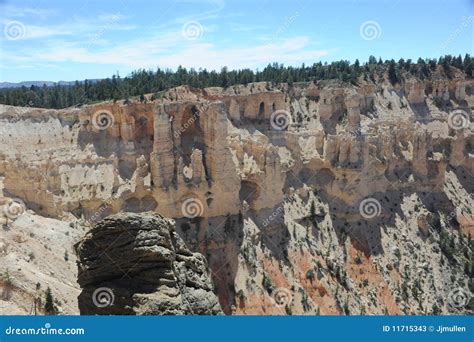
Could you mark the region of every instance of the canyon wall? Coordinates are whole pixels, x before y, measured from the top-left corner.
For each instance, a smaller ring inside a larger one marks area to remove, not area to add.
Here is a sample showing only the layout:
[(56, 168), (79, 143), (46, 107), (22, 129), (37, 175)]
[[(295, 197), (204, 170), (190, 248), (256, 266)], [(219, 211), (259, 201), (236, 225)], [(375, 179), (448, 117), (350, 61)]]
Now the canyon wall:
[[(465, 236), (473, 232), (473, 209), (474, 174), (472, 110), (474, 106), (473, 81), (468, 79), (422, 81), (411, 79), (400, 85), (363, 82), (357, 86), (331, 82), (271, 85), (259, 83), (222, 88), (193, 89), (185, 86), (169, 90), (157, 100), (108, 102), (61, 110), (0, 106), (0, 192), (4, 207), (69, 223), (86, 231), (103, 218), (119, 212), (154, 212), (175, 220), (176, 230), (191, 251), (204, 254), (210, 267), (212, 280), (222, 308), (226, 314), (310, 314), (467, 312), (469, 300), (461, 306), (452, 305), (453, 291), (461, 291), (464, 297), (472, 298), (470, 243)], [(4, 211), (0, 221), (24, 233), (25, 223)], [(457, 248), (454, 252), (444, 246), (447, 232)], [(12, 229), (0, 241), (10, 245)], [(75, 234), (68, 243), (78, 242)]]

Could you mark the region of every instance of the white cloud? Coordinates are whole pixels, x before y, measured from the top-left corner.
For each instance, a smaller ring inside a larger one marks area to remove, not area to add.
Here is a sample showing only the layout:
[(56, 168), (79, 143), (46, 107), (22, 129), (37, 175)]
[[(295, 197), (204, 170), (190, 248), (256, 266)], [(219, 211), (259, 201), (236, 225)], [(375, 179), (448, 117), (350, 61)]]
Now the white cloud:
[[(102, 14), (94, 18), (84, 18), (74, 17), (67, 22), (59, 24), (39, 25), (35, 25), (24, 19), (18, 20), (1, 19), (0, 22), (4, 27), (4, 31), (7, 30), (9, 24), (13, 23), (23, 31), (22, 40), (46, 38), (61, 36), (73, 36), (76, 41), (83, 41), (92, 39), (97, 40), (101, 36), (108, 31), (128, 31), (137, 28), (133, 25), (128, 25), (120, 22), (127, 17), (119, 13)], [(1, 35), (1, 39), (8, 40), (8, 37)]]
[(312, 61), (316, 60), (328, 54), (326, 50), (315, 50), (307, 49), (308, 38), (300, 37), (286, 39), (277, 43), (260, 45), (247, 47), (237, 47), (217, 50), (212, 44), (197, 44), (186, 48), (179, 52), (165, 56), (159, 58), (159, 64), (168, 67), (175, 67), (179, 65), (198, 68), (218, 69), (224, 66), (231, 68), (256, 68), (265, 65), (270, 62), (277, 61), (280, 63), (291, 64)]
[(261, 30), (268, 30), (268, 27), (263, 25), (244, 25), (236, 23), (229, 23), (230, 28), (232, 32), (249, 32)]
[(26, 29), (24, 38), (22, 39), (33, 39), (50, 37), (67, 35), (71, 35), (73, 33), (72, 32), (68, 30), (61, 27), (50, 27), (30, 25), (26, 25), (25, 28)]
[(19, 7), (11, 5), (0, 5), (0, 8), (3, 12), (2, 16), (6, 18), (19, 18), (23, 17), (30, 16), (38, 17), (43, 19), (57, 14), (57, 10), (32, 7)]
[(20, 52), (20, 59), (12, 55), (6, 57), (15, 60), (29, 60), (33, 63), (41, 62), (46, 63), (68, 62), (101, 64), (123, 66), (130, 68), (153, 68), (157, 66), (171, 68), (175, 68), (179, 65), (196, 68), (219, 69), (224, 66), (231, 68), (257, 68), (274, 61), (287, 64), (307, 62), (316, 60), (328, 54), (327, 50), (313, 50), (308, 48), (309, 39), (305, 37), (288, 38), (277, 42), (260, 44), (253, 46), (219, 48), (211, 43), (199, 42), (190, 42), (185, 39), (177, 31), (152, 38), (137, 40), (122, 44), (118, 47), (114, 47), (92, 51), (89, 46), (80, 45), (75, 43), (60, 42), (52, 43), (41, 50), (29, 49)]
[(125, 19), (128, 17), (119, 12), (116, 13), (105, 13), (101, 14), (96, 18), (100, 21), (104, 22), (108, 22), (112, 21), (113, 22)]
[[(214, 24), (203, 24), (203, 36), (200, 40), (190, 41), (184, 38), (181, 29), (182, 23), (189, 19), (204, 20), (215, 17), (220, 18), (238, 16), (238, 13), (218, 13), (225, 5), (224, 1), (184, 0), (184, 2), (201, 2), (209, 6), (204, 6), (202, 13), (161, 22), (159, 27), (152, 26), (142, 27), (141, 34), (135, 34), (133, 39), (117, 32), (111, 36), (108, 31), (134, 30), (135, 26), (125, 23), (128, 16), (121, 13), (103, 13), (89, 18), (73, 17), (64, 22), (42, 26), (29, 24), (25, 25), (25, 43), (21, 45), (21, 39), (11, 43), (13, 48), (5, 48), (1, 58), (3, 68), (13, 69), (30, 65), (36, 68), (56, 66), (65, 67), (73, 63), (88, 65), (106, 65), (122, 69), (153, 68), (157, 66), (174, 69), (179, 65), (189, 68), (204, 68), (217, 70), (224, 66), (234, 69), (239, 68), (261, 68), (271, 61), (287, 64), (296, 64), (315, 61), (328, 54), (329, 50), (315, 49), (309, 38), (300, 36), (285, 38), (275, 35), (269, 40), (234, 41), (229, 34), (217, 39), (221, 28)], [(229, 27), (235, 32), (257, 30), (266, 28), (257, 24), (242, 27), (232, 22)], [(25, 23), (27, 19), (18, 19)], [(5, 38), (0, 38), (7, 45)]]

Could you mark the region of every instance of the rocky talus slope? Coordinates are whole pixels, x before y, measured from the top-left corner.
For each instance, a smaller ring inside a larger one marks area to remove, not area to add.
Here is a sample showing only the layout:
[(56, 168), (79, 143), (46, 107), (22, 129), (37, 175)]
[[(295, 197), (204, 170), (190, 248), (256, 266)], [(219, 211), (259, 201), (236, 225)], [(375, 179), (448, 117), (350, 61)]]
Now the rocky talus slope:
[(200, 253), (191, 253), (174, 229), (174, 221), (149, 213), (141, 214), (122, 213), (110, 216), (97, 224), (76, 247), (79, 258), (78, 263), (79, 270), (78, 282), (83, 289), (78, 299), (80, 314), (110, 314), (175, 315), (213, 315), (222, 313), (217, 297), (214, 293), (212, 283), (205, 258)]
[[(1, 106), (0, 113), (0, 196), (4, 209), (0, 219), (4, 227), (0, 236), (0, 270), (4, 289), (10, 289), (0, 304), (0, 312), (28, 313), (35, 294), (50, 286), (63, 313), (95, 312), (89, 298), (96, 288), (115, 288), (117, 305), (105, 309), (115, 313), (155, 313), (162, 297), (173, 296), (156, 290), (164, 283), (175, 282), (170, 288), (177, 293), (177, 285), (215, 291), (224, 314), (459, 314), (473, 311), (472, 254), (474, 170), (472, 111), (474, 107), (473, 80), (459, 72), (451, 79), (436, 74), (428, 80), (406, 78), (395, 86), (384, 80), (360, 80), (357, 86), (330, 81), (288, 84), (255, 83), (223, 88), (194, 89), (184, 86), (161, 93), (159, 99), (106, 102), (61, 110)], [(98, 255), (104, 244), (122, 231), (131, 232), (130, 245), (116, 248), (113, 259), (133, 280), (120, 279), (111, 263), (102, 258), (97, 269), (87, 259)], [(150, 211), (176, 220), (176, 231), (149, 228), (149, 222), (162, 219), (135, 215), (106, 217), (120, 212), (141, 213)], [(212, 284), (199, 277), (199, 286), (189, 285), (179, 274), (205, 275), (204, 265), (209, 265)], [(170, 299), (170, 313), (193, 313), (196, 308), (172, 306), (188, 297), (180, 288), (181, 299)], [(79, 285), (76, 281), (74, 245), (79, 242)], [(139, 268), (134, 271), (135, 258)]]

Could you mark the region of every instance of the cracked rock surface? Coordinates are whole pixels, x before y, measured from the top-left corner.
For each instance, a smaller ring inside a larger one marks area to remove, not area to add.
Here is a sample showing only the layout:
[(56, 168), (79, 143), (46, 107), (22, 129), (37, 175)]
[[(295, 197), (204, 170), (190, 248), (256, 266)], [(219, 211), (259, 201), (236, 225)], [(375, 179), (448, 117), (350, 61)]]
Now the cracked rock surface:
[(109, 217), (99, 222), (95, 226), (76, 246), (79, 272), (78, 281), (82, 289), (79, 299), (79, 309), (81, 314), (121, 314), (154, 315), (217, 315), (222, 313), (217, 297), (214, 293), (206, 260), (201, 254), (191, 252), (174, 230), (174, 221), (152, 213), (135, 214), (131, 213), (121, 213)]

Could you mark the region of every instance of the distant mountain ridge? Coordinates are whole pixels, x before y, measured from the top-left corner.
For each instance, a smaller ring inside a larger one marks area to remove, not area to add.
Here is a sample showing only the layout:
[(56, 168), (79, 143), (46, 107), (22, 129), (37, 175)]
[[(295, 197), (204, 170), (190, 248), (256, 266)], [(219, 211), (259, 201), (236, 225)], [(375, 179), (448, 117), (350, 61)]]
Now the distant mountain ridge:
[[(31, 87), (32, 85), (36, 86), (41, 87), (44, 85), (49, 86), (47, 87), (58, 85), (65, 86), (74, 85), (76, 81), (60, 81), (56, 82), (50, 81), (24, 81), (22, 82), (0, 82), (0, 89), (9, 88), (19, 88), (24, 86), (27, 87)], [(93, 82), (100, 80), (98, 79), (95, 79), (91, 80), (87, 80)], [(82, 83), (85, 81), (83, 80), (77, 82)]]

